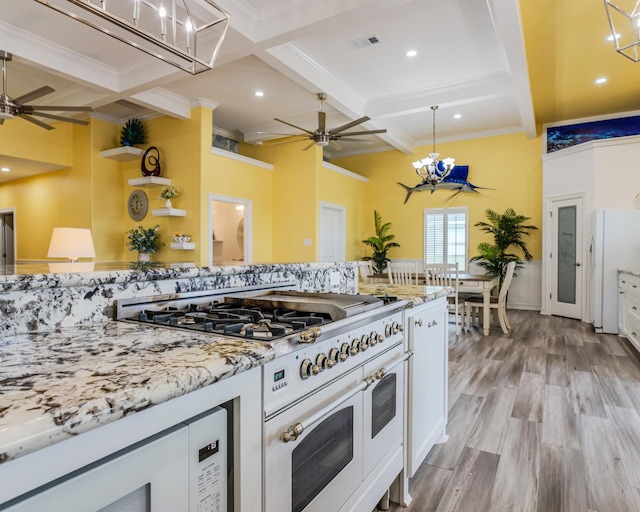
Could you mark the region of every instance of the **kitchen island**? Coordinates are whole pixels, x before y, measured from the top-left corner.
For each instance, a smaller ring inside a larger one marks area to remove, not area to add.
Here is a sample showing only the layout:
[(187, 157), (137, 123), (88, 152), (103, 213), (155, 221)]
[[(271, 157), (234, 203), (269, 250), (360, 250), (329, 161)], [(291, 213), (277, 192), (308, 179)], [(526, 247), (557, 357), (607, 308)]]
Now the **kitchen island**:
[[(262, 481), (261, 468), (255, 458), (262, 450), (261, 366), (277, 356), (267, 343), (241, 341), (211, 334), (199, 334), (113, 321), (85, 322), (78, 316), (70, 315), (76, 325), (39, 326), (39, 331), (4, 335), (0, 340), (0, 368), (3, 378), (0, 388), (0, 483), (0, 511), (11, 504), (13, 499), (168, 429), (217, 405), (227, 403), (236, 414), (234, 421), (236, 478), (234, 484), (237, 510), (260, 510), (262, 496), (256, 483)], [(197, 269), (140, 274), (141, 281), (135, 281), (132, 275), (20, 278), (4, 284), (14, 304), (33, 303), (33, 293), (51, 298), (50, 310), (66, 308), (55, 300), (57, 284), (71, 289), (70, 296), (76, 297), (72, 310), (89, 311), (77, 292), (78, 286), (94, 290), (83, 299), (91, 306), (97, 293), (100, 297), (99, 315), (104, 315), (103, 302), (113, 309), (113, 299), (100, 287), (118, 286), (122, 294), (134, 295), (189, 285), (198, 289), (207, 285), (197, 280), (224, 277), (225, 284), (239, 285), (257, 280), (280, 281), (295, 275), (304, 288), (326, 292), (331, 272), (341, 275), (340, 289), (352, 292), (356, 289), (354, 264), (277, 266), (277, 277), (253, 266), (234, 273)], [(437, 288), (410, 287), (403, 291), (411, 306), (429, 302), (444, 296), (447, 292)], [(360, 293), (400, 295), (402, 287), (376, 287), (371, 291), (361, 284)], [(48, 316), (53, 312), (24, 311), (23, 316)], [(41, 297), (35, 304), (44, 308), (48, 302)], [(22, 278), (26, 281), (22, 292), (16, 289)], [(23, 317), (14, 326), (29, 325)]]

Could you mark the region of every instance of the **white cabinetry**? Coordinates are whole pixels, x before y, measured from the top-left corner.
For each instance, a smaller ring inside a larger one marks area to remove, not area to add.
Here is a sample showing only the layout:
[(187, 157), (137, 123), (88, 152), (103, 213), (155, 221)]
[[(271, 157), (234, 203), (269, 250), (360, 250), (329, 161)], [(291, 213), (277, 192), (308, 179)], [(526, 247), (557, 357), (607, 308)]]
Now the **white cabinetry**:
[(447, 420), (448, 366), (447, 319), (446, 298), (441, 298), (406, 311), (406, 328), (408, 348), (413, 351), (413, 356), (409, 360), (408, 377), (407, 440), (407, 464), (406, 473), (408, 477), (412, 477), (431, 449), (434, 444), (445, 442), (447, 438), (445, 431)]
[(636, 349), (640, 351), (640, 277), (630, 273), (620, 272), (618, 276), (619, 296), (619, 302), (618, 306), (619, 316), (619, 330), (622, 335), (626, 336)]

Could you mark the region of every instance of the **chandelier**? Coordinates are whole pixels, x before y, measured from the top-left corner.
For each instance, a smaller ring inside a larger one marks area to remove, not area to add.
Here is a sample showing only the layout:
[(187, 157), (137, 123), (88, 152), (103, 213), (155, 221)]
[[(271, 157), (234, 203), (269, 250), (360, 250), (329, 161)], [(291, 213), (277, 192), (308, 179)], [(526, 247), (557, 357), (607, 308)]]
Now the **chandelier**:
[(165, 62), (193, 74), (212, 69), (227, 31), (230, 16), (210, 0), (135, 0), (129, 1), (111, 0), (36, 0), (35, 1), (65, 15), (74, 20), (99, 31)]
[(614, 41), (616, 51), (635, 62), (640, 61), (639, 46), (640, 48), (640, 1), (635, 1), (631, 3), (632, 9), (627, 11), (612, 0), (605, 0), (605, 6), (612, 35), (609, 37)]
[(436, 152), (436, 124), (435, 117), (438, 106), (430, 106), (433, 113), (433, 150), (427, 157), (412, 163), (416, 172), (424, 181), (434, 185), (443, 181), (451, 172), (455, 166), (455, 159), (450, 157), (439, 160), (439, 153)]

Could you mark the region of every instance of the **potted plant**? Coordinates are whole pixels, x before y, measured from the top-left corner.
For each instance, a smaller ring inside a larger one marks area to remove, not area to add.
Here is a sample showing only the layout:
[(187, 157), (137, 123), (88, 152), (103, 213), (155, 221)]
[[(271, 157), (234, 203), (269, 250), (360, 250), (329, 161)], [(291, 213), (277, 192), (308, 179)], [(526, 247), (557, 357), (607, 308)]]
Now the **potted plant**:
[(165, 208), (172, 208), (171, 198), (179, 196), (180, 192), (179, 188), (172, 185), (168, 186), (164, 186), (158, 198), (159, 199), (165, 199)]
[(155, 254), (163, 244), (160, 242), (159, 224), (152, 228), (147, 229), (139, 225), (128, 232), (128, 240), (127, 245), (130, 251), (138, 251), (138, 261), (150, 261), (150, 254)]
[(479, 254), (471, 258), (471, 261), (477, 262), (478, 266), (484, 268), (487, 274), (500, 275), (500, 286), (506, 274), (507, 265), (512, 261), (516, 262), (516, 269), (521, 268), (523, 262), (517, 254), (507, 251), (511, 248), (519, 248), (524, 256), (525, 260), (530, 261), (532, 257), (527, 248), (526, 243), (523, 238), (526, 235), (530, 235), (530, 231), (537, 230), (536, 226), (525, 224), (530, 218), (516, 213), (512, 208), (508, 208), (502, 215), (490, 209), (485, 211), (488, 222), (480, 221), (473, 225), (482, 231), (493, 236), (493, 243), (481, 242), (477, 247)]
[(121, 146), (127, 146), (140, 145), (144, 144), (145, 139), (143, 126), (140, 120), (136, 119), (129, 119), (126, 123), (122, 129), (121, 136)]
[(396, 236), (388, 233), (391, 227), (391, 223), (389, 222), (383, 224), (379, 213), (374, 209), (375, 235), (361, 241), (373, 250), (372, 256), (364, 256), (363, 260), (368, 261), (372, 261), (374, 274), (383, 274), (386, 270), (387, 264), (390, 260), (387, 255), (389, 249), (396, 247), (400, 247), (400, 245), (392, 241)]

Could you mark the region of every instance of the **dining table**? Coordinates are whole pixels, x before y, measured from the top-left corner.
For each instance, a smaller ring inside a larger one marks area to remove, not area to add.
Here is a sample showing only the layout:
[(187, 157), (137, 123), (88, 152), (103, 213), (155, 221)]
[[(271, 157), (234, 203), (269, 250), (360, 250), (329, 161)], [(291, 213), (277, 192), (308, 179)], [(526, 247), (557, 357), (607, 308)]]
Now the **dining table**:
[[(491, 315), (490, 308), (491, 296), (492, 292), (497, 291), (499, 284), (499, 275), (481, 274), (458, 273), (458, 293), (475, 293), (482, 294), (483, 298), (483, 316), (482, 323), (484, 336), (488, 336), (490, 332)], [(389, 282), (389, 277), (385, 274), (373, 274), (368, 277), (369, 281), (373, 283)], [(425, 284), (424, 273), (418, 273), (418, 284)]]

